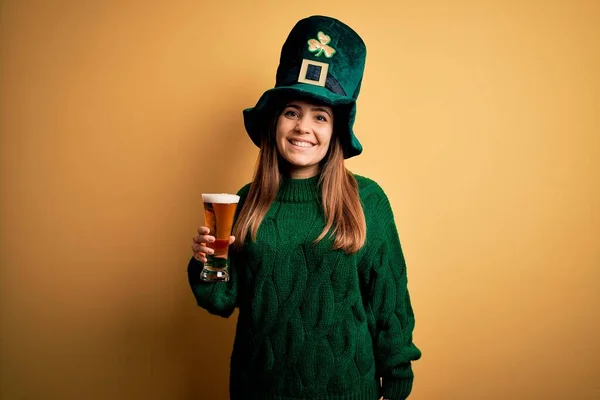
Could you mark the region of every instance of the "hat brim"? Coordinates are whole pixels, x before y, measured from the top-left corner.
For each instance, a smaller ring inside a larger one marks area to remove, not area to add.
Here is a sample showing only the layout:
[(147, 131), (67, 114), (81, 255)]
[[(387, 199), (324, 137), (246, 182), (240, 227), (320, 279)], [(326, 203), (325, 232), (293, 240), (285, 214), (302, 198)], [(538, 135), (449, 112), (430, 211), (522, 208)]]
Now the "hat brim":
[(243, 110), (244, 124), (247, 132), (255, 145), (260, 148), (262, 137), (269, 130), (269, 125), (282, 105), (282, 101), (292, 98), (311, 100), (330, 106), (339, 110), (344, 110), (344, 117), (347, 121), (347, 125), (342, 127), (336, 127), (336, 131), (340, 133), (344, 156), (347, 159), (362, 153), (362, 146), (354, 134), (353, 127), (356, 111), (356, 104), (354, 99), (350, 97), (336, 94), (323, 87), (309, 84), (299, 83), (292, 86), (281, 86), (265, 91), (254, 107)]

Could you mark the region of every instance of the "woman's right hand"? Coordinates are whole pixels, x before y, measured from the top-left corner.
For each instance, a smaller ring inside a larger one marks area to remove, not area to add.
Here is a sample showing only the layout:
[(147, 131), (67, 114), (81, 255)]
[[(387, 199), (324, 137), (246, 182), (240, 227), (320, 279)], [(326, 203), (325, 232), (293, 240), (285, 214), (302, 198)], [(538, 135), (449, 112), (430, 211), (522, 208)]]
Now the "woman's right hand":
[[(198, 234), (193, 237), (193, 242), (192, 247), (194, 258), (201, 262), (205, 263), (207, 262), (206, 255), (209, 254), (209, 255), (214, 253), (214, 250), (208, 247), (206, 243), (211, 243), (215, 241), (215, 237), (210, 235), (209, 236), (210, 231), (208, 227), (203, 226), (198, 229)], [(235, 236), (230, 236), (229, 244), (231, 245), (235, 240)]]

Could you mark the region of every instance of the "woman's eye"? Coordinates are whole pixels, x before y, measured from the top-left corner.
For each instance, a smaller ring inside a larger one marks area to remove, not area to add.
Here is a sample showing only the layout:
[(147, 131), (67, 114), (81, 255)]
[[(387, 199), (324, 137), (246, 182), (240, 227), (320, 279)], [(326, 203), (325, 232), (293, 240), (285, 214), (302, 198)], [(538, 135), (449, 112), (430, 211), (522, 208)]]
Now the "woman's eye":
[(284, 112), (284, 115), (288, 117), (296, 117), (298, 115), (296, 111), (294, 110), (288, 110)]
[(316, 116), (317, 120), (318, 120), (322, 122), (327, 122), (327, 118), (325, 116), (321, 115), (318, 115)]

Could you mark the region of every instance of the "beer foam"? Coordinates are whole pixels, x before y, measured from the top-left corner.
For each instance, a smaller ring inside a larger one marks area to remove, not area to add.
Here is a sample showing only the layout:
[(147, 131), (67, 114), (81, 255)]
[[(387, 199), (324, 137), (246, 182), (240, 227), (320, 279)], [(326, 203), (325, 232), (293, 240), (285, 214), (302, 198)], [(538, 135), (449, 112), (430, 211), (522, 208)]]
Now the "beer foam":
[(221, 193), (219, 194), (202, 194), (203, 202), (217, 204), (238, 204), (240, 197), (237, 195)]

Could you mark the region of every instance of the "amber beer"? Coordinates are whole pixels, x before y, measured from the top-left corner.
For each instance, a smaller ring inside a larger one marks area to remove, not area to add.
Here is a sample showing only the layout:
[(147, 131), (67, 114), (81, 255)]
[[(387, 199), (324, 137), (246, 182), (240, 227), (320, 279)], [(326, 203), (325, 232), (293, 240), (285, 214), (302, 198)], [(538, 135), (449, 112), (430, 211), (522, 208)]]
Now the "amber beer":
[(231, 194), (203, 194), (205, 225), (210, 231), (209, 235), (214, 236), (216, 240), (211, 243), (207, 243), (207, 247), (212, 248), (215, 254), (206, 254), (207, 261), (201, 273), (201, 279), (205, 281), (216, 282), (229, 280), (228, 261), (229, 240), (231, 235), (234, 217), (239, 200), (239, 196)]

